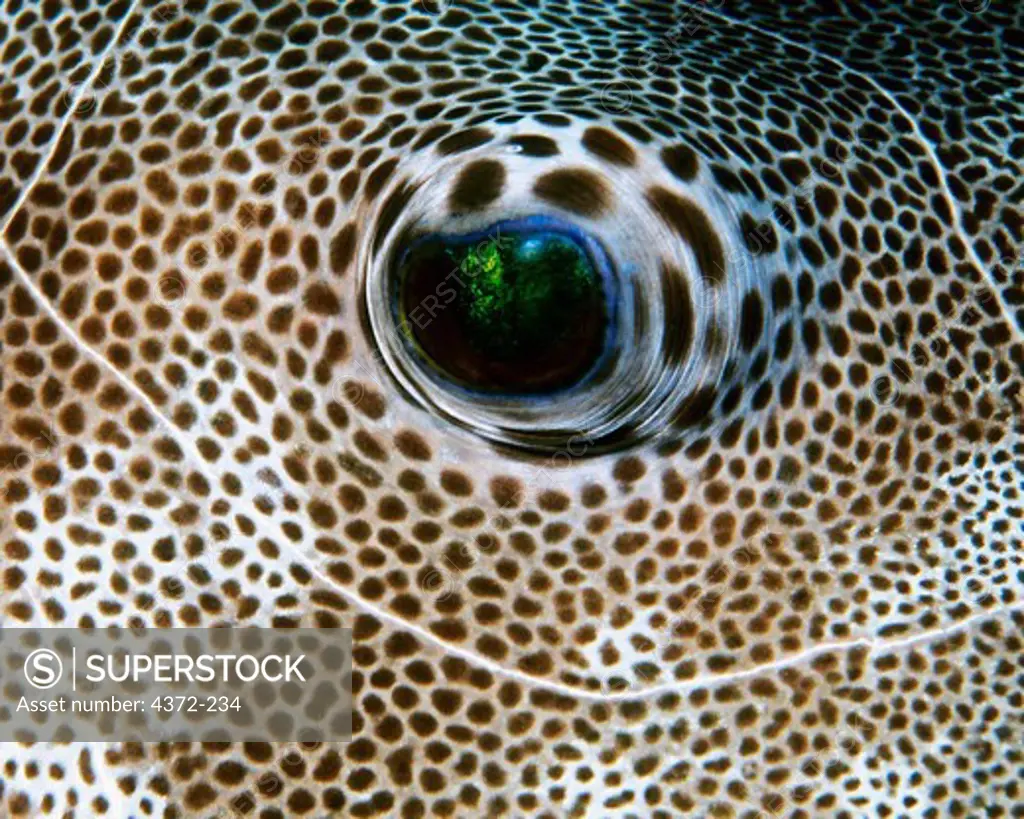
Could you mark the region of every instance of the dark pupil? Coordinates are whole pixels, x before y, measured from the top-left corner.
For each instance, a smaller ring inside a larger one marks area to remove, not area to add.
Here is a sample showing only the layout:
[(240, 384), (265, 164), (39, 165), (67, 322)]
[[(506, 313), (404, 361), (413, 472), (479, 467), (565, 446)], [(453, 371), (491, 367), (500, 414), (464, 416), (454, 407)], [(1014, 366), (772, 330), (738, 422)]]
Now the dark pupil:
[(573, 239), (558, 233), (536, 231), (487, 237), (469, 242), (448, 238), (430, 237), (413, 246), (402, 260), (399, 273), (401, 307), (408, 331), (436, 366), (457, 381), (478, 390), (538, 393), (566, 387), (580, 380), (594, 365), (603, 350), (607, 321), (607, 308), (602, 277), (586, 252)]

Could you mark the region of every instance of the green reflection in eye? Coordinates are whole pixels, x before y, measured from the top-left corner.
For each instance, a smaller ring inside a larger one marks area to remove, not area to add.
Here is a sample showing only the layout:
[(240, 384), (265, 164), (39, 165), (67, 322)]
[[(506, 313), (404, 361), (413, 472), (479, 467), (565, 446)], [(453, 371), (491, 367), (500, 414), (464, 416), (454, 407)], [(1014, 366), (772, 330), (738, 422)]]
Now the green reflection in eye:
[(555, 231), (500, 232), (470, 241), (447, 237), (430, 237), (413, 246), (404, 256), (399, 271), (401, 315), (412, 339), (436, 368), (470, 389), (520, 393), (543, 393), (570, 386), (586, 375), (604, 350), (609, 317), (604, 276), (587, 252), (572, 238)]

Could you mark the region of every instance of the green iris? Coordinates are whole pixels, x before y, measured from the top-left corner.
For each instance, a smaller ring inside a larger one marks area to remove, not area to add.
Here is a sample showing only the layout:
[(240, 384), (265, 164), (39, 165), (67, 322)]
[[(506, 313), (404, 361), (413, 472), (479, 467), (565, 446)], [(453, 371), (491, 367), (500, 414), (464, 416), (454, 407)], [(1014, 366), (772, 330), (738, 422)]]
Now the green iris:
[(493, 234), (474, 242), (435, 236), (417, 243), (403, 258), (399, 273), (401, 311), (410, 336), (440, 370), (470, 388), (494, 391), (540, 393), (571, 385), (588, 373), (602, 353), (608, 320), (603, 277), (583, 248), (570, 237), (549, 230)]

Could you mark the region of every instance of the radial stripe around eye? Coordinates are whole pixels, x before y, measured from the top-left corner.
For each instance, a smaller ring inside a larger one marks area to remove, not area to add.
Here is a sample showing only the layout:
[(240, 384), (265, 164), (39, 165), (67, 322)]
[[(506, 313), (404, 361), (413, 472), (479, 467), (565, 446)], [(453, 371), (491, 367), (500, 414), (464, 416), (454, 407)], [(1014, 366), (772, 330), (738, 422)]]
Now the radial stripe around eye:
[(685, 278), (682, 272), (663, 263), (661, 270), (662, 295), (665, 313), (665, 337), (663, 349), (663, 358), (666, 364), (673, 366), (681, 364), (688, 354), (693, 341), (695, 318), (693, 304)]
[(700, 269), (705, 281), (715, 286), (723, 285), (726, 275), (726, 260), (722, 243), (712, 223), (701, 209), (694, 203), (664, 188), (656, 187), (649, 188), (646, 199), (662, 220), (680, 236), (695, 252)]
[(441, 140), (437, 147), (438, 153), (448, 156), (468, 151), (485, 144), (489, 142), (494, 138), (494, 134), (484, 128), (474, 127), (450, 135)]
[(357, 231), (354, 223), (348, 222), (332, 239), (329, 246), (329, 258), (332, 271), (339, 276), (345, 275), (354, 258), (356, 249)]
[(371, 171), (366, 180), (364, 187), (364, 194), (367, 201), (371, 201), (377, 197), (388, 181), (396, 169), (399, 163), (398, 159), (392, 158), (381, 163)]
[(390, 194), (382, 207), (380, 216), (376, 225), (372, 246), (375, 253), (380, 250), (381, 246), (418, 189), (418, 185), (410, 185), (406, 180)]
[(636, 154), (634, 150), (628, 143), (612, 132), (604, 128), (598, 127), (590, 127), (584, 133), (582, 139), (582, 145), (590, 153), (597, 157), (615, 165), (630, 167), (636, 165)]
[(601, 176), (585, 168), (570, 168), (552, 171), (539, 177), (534, 184), (534, 192), (540, 199), (565, 210), (585, 216), (596, 217), (610, 209), (611, 199), (611, 192)]
[(541, 135), (524, 134), (512, 137), (508, 142), (519, 147), (523, 155), (531, 157), (543, 158), (560, 155), (558, 144), (551, 138)]
[(450, 211), (456, 215), (482, 210), (498, 199), (502, 194), (507, 176), (505, 166), (499, 161), (491, 159), (481, 159), (468, 164), (460, 173), (449, 195), (448, 204)]
[(686, 397), (675, 414), (670, 423), (677, 428), (687, 428), (698, 424), (705, 420), (714, 407), (718, 397), (717, 389), (711, 385), (700, 389)]

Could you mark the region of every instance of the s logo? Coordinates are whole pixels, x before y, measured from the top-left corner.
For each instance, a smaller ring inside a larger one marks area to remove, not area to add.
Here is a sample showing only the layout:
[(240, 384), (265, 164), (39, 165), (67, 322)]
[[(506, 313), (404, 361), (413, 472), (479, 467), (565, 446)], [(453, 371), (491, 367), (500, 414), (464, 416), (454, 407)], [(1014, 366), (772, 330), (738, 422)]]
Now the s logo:
[(43, 648), (32, 651), (26, 659), (23, 667), (26, 679), (35, 688), (44, 690), (53, 687), (60, 679), (63, 672), (62, 660), (53, 650)]

